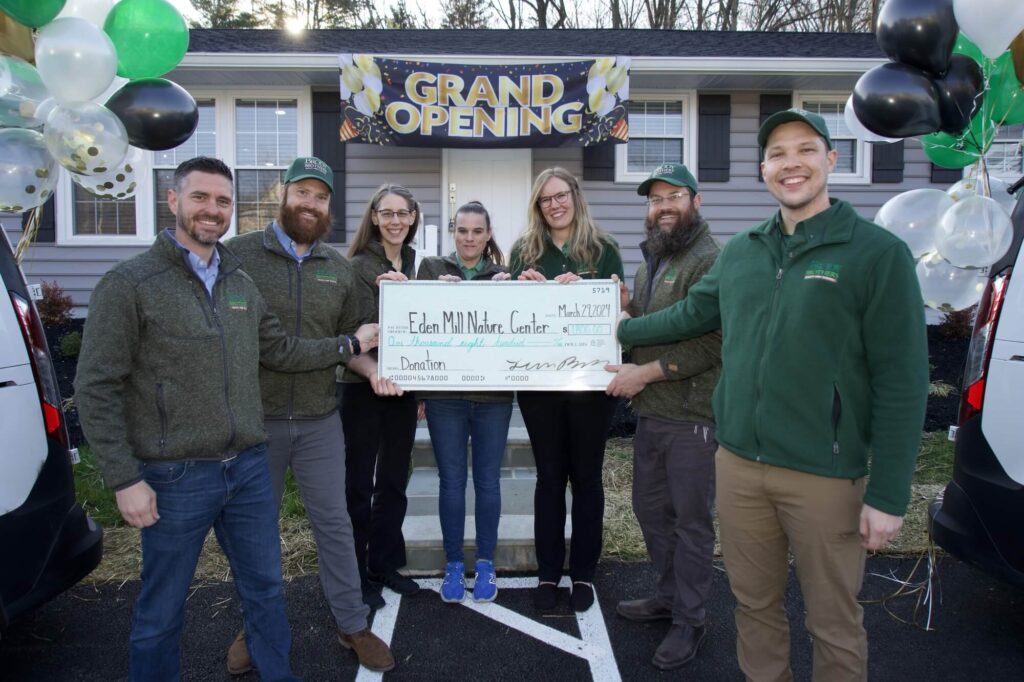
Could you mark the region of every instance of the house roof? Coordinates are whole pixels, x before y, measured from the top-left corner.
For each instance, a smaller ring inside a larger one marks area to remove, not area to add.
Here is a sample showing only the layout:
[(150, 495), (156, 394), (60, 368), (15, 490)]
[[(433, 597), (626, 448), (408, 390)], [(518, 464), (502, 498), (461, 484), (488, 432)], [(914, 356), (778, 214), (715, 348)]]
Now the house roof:
[(504, 30), (365, 30), (337, 29), (305, 31), (295, 35), (282, 30), (238, 29), (191, 29), (189, 53), (329, 53), (352, 52), (412, 54), (542, 55), (555, 57), (598, 54), (667, 57), (829, 58), (884, 58), (872, 33), (819, 33), (730, 31), (724, 32), (640, 29)]

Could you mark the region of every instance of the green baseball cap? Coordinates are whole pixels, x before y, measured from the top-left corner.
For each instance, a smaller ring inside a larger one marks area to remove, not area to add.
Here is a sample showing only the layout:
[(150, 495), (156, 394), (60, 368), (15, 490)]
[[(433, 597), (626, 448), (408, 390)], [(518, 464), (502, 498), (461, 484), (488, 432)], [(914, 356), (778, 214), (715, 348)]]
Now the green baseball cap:
[(310, 178), (319, 180), (325, 184), (333, 194), (333, 171), (325, 162), (318, 158), (314, 157), (299, 157), (293, 161), (285, 175), (284, 180), (285, 185), (301, 180)]
[(676, 163), (665, 163), (655, 168), (648, 179), (642, 182), (637, 189), (637, 195), (648, 196), (652, 183), (660, 181), (679, 187), (689, 187), (695, 195), (698, 191), (697, 182), (685, 165)]
[(814, 129), (825, 141), (828, 149), (833, 150), (833, 144), (824, 118), (818, 114), (798, 108), (793, 108), (772, 114), (760, 127), (757, 138), (759, 146), (763, 151), (766, 145), (771, 132), (780, 125), (791, 122), (802, 122)]

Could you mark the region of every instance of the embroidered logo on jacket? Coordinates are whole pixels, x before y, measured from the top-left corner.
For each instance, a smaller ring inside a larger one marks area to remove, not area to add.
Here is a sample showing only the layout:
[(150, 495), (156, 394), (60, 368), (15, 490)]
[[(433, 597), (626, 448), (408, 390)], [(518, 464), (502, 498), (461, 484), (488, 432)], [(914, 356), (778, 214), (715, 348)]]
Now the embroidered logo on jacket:
[(229, 309), (232, 310), (246, 311), (248, 309), (247, 300), (244, 294), (227, 293), (227, 304)]
[(839, 273), (842, 264), (817, 261), (812, 261), (805, 273), (804, 279), (815, 279), (828, 281), (832, 283), (838, 283)]
[(338, 275), (327, 270), (321, 270), (317, 269), (314, 274), (316, 281), (323, 283), (334, 284), (338, 284)]

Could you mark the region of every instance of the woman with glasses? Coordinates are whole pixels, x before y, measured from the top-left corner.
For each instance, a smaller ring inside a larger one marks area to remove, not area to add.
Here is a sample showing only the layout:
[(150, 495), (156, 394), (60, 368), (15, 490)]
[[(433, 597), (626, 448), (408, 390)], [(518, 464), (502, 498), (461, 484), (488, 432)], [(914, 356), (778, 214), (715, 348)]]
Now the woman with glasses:
[[(406, 489), (417, 420), (417, 403), (413, 393), (404, 393), (388, 380), (377, 377), (375, 350), (367, 358), (356, 362), (368, 363), (367, 379), (346, 368), (341, 386), (341, 411), (346, 453), (346, 499), (352, 522), (364, 602), (373, 609), (383, 607), (382, 584), (403, 595), (414, 594), (419, 588), (415, 581), (399, 573), (398, 569), (407, 563), (402, 527), (407, 507)], [(405, 281), (414, 277), (415, 253), (409, 244), (416, 235), (419, 206), (411, 192), (402, 186), (386, 184), (378, 188), (369, 201), (348, 252), (355, 274), (361, 322), (378, 322), (379, 285), (382, 280)]]
[[(617, 403), (602, 391), (519, 391), (518, 400), (538, 469), (535, 496), (535, 537), (539, 583), (534, 595), (535, 606), (542, 611), (551, 611), (557, 606), (558, 586), (565, 558), (566, 485), (572, 483), (572, 535), (570, 544), (569, 573), (572, 583), (572, 605), (576, 611), (588, 610), (595, 600), (592, 583), (602, 544), (604, 499), (602, 476), (605, 441)], [(511, 250), (510, 267), (512, 276), (524, 281), (554, 281), (565, 284), (584, 279), (623, 278), (623, 266), (616, 242), (595, 224), (576, 178), (564, 169), (556, 167), (541, 172), (533, 184), (527, 226)]]
[[(474, 601), (494, 601), (497, 593), (494, 560), (501, 506), (500, 467), (505, 450), (512, 408), (512, 392), (443, 392), (419, 394), (425, 401), (425, 412), (439, 477), (439, 514), (446, 560), (445, 575), (440, 590), (441, 600), (451, 603), (464, 601), (466, 588), (463, 542), (465, 529), (468, 441), (472, 442), (472, 466), (475, 501), (476, 548), (475, 557), (475, 577), (472, 594)], [(488, 212), (480, 202), (471, 202), (459, 207), (454, 219), (455, 253), (447, 257), (430, 257), (421, 262), (417, 279), (458, 283), (509, 280), (510, 276), (504, 265), (503, 255), (494, 238)]]

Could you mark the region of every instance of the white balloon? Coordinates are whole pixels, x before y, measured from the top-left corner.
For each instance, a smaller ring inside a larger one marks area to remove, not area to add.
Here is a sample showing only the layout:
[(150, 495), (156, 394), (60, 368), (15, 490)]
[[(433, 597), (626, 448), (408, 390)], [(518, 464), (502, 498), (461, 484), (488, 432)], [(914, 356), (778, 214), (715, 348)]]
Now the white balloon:
[(987, 277), (978, 270), (956, 268), (946, 261), (937, 252), (931, 252), (917, 261), (916, 269), (925, 305), (940, 312), (952, 312), (968, 308), (979, 302), (987, 281)]
[(990, 59), (995, 59), (1005, 51), (1013, 40), (1024, 28), (1024, 4), (1019, 0), (953, 0), (954, 15), (961, 32), (974, 43)]
[(898, 236), (907, 244), (915, 258), (935, 249), (935, 232), (942, 217), (955, 202), (942, 190), (927, 188), (907, 191), (892, 198), (881, 207), (874, 219), (875, 223), (884, 227)]
[(85, 19), (74, 17), (54, 19), (41, 29), (36, 38), (35, 54), (37, 68), (44, 83), (54, 98), (64, 106), (87, 102), (105, 91), (116, 75), (117, 59), (115, 47), (105, 32)]
[(853, 107), (851, 93), (846, 102), (844, 112), (844, 120), (847, 127), (858, 139), (868, 142), (884, 142), (889, 143), (898, 141), (901, 138), (891, 138), (879, 135), (869, 130), (861, 123), (857, 117)]
[(145, 151), (135, 147), (130, 147), (125, 159), (113, 170), (106, 173), (94, 175), (82, 175), (75, 173), (70, 173), (71, 179), (78, 185), (87, 191), (103, 199), (122, 200), (134, 196), (137, 190), (138, 179), (136, 174), (141, 170)]
[[(972, 175), (961, 180), (950, 187), (946, 192), (956, 201), (975, 195), (986, 196), (982, 178), (977, 175)], [(989, 196), (1002, 206), (1008, 215), (1012, 215), (1013, 210), (1017, 202), (1016, 197), (1008, 193), (1008, 184), (997, 177), (989, 175), (988, 179), (989, 191)]]
[(56, 18), (71, 17), (75, 17), (84, 19), (101, 29), (107, 16), (114, 4), (114, 0), (66, 0), (64, 7)]
[(115, 114), (103, 106), (89, 102), (73, 107), (57, 107), (51, 113), (44, 129), (46, 145), (57, 162), (72, 172), (87, 175), (105, 174), (120, 165), (124, 160), (129, 147), (125, 127)]
[(43, 136), (39, 132), (22, 128), (0, 128), (0, 211), (19, 213), (43, 204), (52, 194), (59, 177), (59, 168), (47, 149)]
[(1013, 229), (1010, 217), (996, 201), (988, 197), (974, 195), (956, 202), (941, 218), (936, 235), (936, 251), (953, 266), (961, 268), (986, 268), (995, 262), (1007, 252), (1012, 242)]
[(35, 114), (39, 103), (48, 98), (49, 94), (44, 86), (36, 68), (22, 59), (12, 56), (0, 54), (0, 126), (9, 127), (36, 127)]

